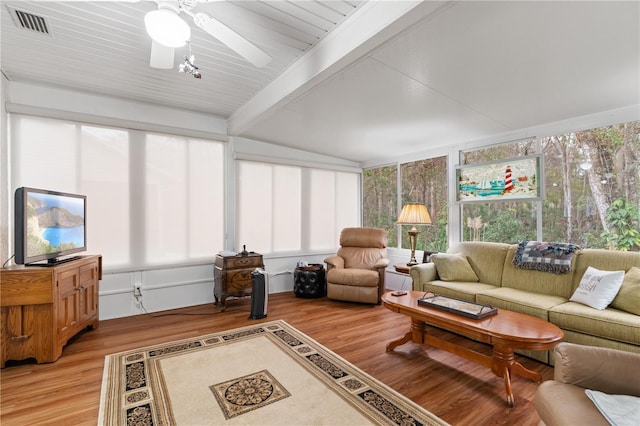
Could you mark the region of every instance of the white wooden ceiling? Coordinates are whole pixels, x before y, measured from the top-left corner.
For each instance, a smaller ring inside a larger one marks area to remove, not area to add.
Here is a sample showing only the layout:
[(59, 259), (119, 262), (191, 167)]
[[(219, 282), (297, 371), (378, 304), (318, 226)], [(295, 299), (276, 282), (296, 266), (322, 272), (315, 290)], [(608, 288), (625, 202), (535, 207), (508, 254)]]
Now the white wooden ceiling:
[[(192, 27), (191, 49), (204, 77), (200, 81), (177, 73), (177, 66), (188, 53), (188, 47), (176, 49), (176, 70), (161, 70), (149, 68), (151, 41), (144, 28), (144, 14), (158, 7), (154, 1), (96, 1), (38, 2), (2, 1), (2, 70), (10, 80), (44, 82), (91, 92), (173, 106), (227, 117), (248, 100), (320, 40), (357, 7), (361, 0), (328, 1), (215, 1), (199, 3), (193, 11), (208, 13), (248, 39), (273, 57), (272, 61), (262, 69), (256, 68), (220, 42), (195, 26), (188, 16), (181, 15)], [(9, 12), (12, 7), (47, 18), (50, 35), (23, 29), (15, 25)]]
[[(199, 10), (207, 12), (251, 40), (275, 59), (263, 69), (255, 68), (219, 42), (192, 26), (192, 48), (204, 76), (199, 81), (170, 70), (155, 70), (148, 67), (150, 41), (144, 30), (143, 15), (156, 6), (151, 2), (5, 2), (2, 6), (2, 70), (10, 81), (37, 82), (204, 112), (228, 119), (230, 135), (242, 136), (361, 162), (366, 162), (489, 137), (498, 133), (640, 104), (640, 2), (589, 1), (583, 2), (467, 1), (463, 2), (349, 1), (224, 1), (199, 4)], [(51, 37), (16, 28), (5, 5), (18, 7), (50, 18)]]

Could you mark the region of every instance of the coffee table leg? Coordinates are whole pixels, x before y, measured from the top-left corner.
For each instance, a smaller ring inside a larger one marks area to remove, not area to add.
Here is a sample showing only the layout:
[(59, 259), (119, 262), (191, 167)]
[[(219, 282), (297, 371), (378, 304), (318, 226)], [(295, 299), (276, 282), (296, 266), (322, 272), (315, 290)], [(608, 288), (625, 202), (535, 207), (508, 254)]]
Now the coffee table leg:
[(542, 377), (540, 373), (530, 370), (526, 368), (521, 364), (515, 361), (511, 366), (511, 373), (527, 378), (534, 381), (538, 383), (542, 383)]
[(514, 405), (514, 400), (513, 393), (511, 385), (511, 374), (509, 369), (506, 365), (505, 367), (504, 365), (503, 374), (507, 396), (507, 403), (509, 407), (513, 407)]
[(424, 336), (425, 322), (412, 318), (411, 328), (408, 332), (401, 337), (388, 343), (386, 349), (387, 352), (391, 351), (397, 347), (410, 341), (421, 344), (424, 343)]
[(515, 361), (513, 349), (506, 347), (502, 347), (494, 343), (492, 366), (492, 371), (496, 376), (504, 378), (507, 397), (507, 402), (510, 407), (514, 407), (514, 399), (511, 384), (511, 377), (517, 375), (530, 379), (539, 383), (542, 381), (542, 376), (538, 373), (528, 369), (518, 362)]

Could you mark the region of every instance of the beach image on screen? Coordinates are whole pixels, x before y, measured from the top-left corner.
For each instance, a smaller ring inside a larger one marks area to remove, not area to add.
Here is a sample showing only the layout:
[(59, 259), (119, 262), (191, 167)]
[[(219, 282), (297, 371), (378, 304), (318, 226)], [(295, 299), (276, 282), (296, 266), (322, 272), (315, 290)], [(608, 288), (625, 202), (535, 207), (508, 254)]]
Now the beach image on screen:
[(54, 253), (85, 246), (85, 221), (84, 198), (79, 198), (61, 195), (36, 193), (30, 192), (27, 199), (27, 247), (29, 256), (35, 256), (50, 253)]

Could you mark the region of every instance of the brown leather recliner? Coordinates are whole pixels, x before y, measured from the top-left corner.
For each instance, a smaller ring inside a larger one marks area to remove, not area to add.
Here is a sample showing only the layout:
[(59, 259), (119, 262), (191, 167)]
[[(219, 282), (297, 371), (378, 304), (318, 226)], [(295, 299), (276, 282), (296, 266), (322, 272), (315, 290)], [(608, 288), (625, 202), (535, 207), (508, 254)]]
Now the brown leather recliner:
[(385, 270), (389, 263), (386, 250), (387, 242), (387, 235), (386, 230), (377, 228), (346, 228), (341, 231), (340, 242), (341, 247), (336, 255), (326, 258), (327, 270), (327, 297), (336, 300), (377, 304), (381, 303), (381, 297), (385, 290)]
[(535, 395), (535, 406), (540, 418), (539, 426), (611, 425), (585, 393), (586, 389), (598, 391), (611, 395), (628, 395), (640, 398), (640, 354), (607, 348), (587, 346), (563, 342), (556, 346), (555, 351), (554, 380), (546, 381), (539, 386)]

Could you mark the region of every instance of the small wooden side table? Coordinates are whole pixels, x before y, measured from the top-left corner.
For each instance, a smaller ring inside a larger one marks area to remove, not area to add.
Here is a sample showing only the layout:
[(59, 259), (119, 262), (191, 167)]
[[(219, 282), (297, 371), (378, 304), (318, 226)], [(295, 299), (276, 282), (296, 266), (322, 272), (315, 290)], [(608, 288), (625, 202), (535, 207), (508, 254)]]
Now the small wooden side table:
[(214, 306), (221, 302), (221, 310), (223, 313), (226, 307), (225, 302), (227, 297), (238, 297), (251, 296), (252, 290), (252, 272), (257, 268), (264, 268), (263, 259), (262, 255), (253, 252), (246, 255), (224, 256), (217, 254), (215, 259), (214, 270)]
[(405, 287), (405, 286), (407, 279), (410, 279), (410, 270), (411, 266), (409, 266), (404, 263), (400, 263), (398, 264), (394, 264), (393, 266), (396, 272), (404, 276), (402, 284), (400, 290), (394, 291), (394, 295), (401, 295), (406, 294)]
[(400, 264), (394, 264), (393, 266), (397, 273), (406, 274), (408, 275), (411, 267), (403, 263), (398, 263)]

